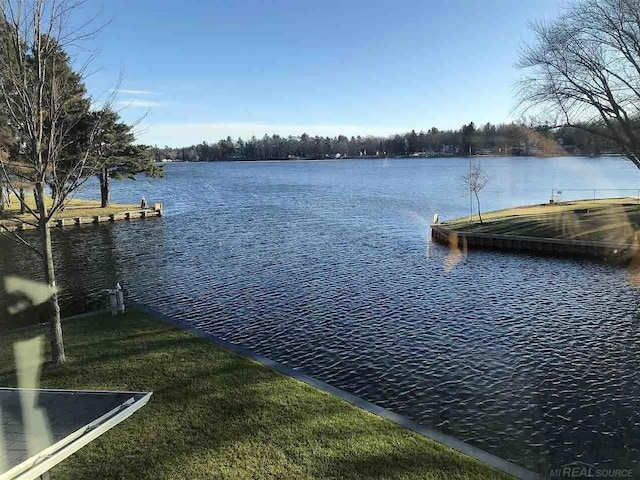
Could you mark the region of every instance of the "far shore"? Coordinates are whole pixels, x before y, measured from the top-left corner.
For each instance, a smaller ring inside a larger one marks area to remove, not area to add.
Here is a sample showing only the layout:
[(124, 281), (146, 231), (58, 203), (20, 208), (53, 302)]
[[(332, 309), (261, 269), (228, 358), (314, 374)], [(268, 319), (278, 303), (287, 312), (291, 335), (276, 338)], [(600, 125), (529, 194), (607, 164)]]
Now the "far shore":
[(381, 160), (396, 159), (435, 159), (452, 158), (468, 160), (470, 158), (474, 159), (491, 158), (503, 158), (508, 159), (519, 158), (526, 159), (531, 158), (535, 159), (554, 158), (613, 158), (617, 157), (624, 158), (624, 154), (609, 154), (595, 155), (575, 154), (553, 155), (511, 155), (489, 154), (476, 154), (470, 155), (457, 154), (455, 155), (407, 155), (385, 156), (348, 156), (317, 158), (305, 158), (301, 157), (281, 158), (256, 159), (234, 158), (219, 160), (184, 161), (180, 160), (165, 160), (157, 164), (178, 163), (211, 163), (234, 162), (297, 162), (301, 161), (308, 162), (326, 162), (346, 160), (366, 160), (377, 159)]

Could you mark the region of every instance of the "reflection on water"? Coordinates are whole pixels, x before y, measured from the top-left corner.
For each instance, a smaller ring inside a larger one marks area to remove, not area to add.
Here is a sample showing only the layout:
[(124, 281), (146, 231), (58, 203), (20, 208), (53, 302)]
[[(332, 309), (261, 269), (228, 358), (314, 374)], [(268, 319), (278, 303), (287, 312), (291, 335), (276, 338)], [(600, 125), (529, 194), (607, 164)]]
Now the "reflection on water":
[[(63, 314), (67, 316), (97, 309), (105, 306), (103, 289), (112, 287), (115, 282), (118, 261), (115, 254), (113, 231), (109, 225), (76, 228), (62, 234), (56, 231), (53, 237), (53, 245), (61, 300), (63, 307)], [(44, 280), (42, 262), (37, 256), (13, 241), (0, 237), (0, 271), (3, 277), (13, 275), (40, 280)], [(0, 314), (0, 332), (8, 327), (19, 327), (36, 322), (43, 322), (47, 320), (47, 305), (42, 303), (33, 308), (18, 312), (10, 317)], [(4, 293), (1, 303), (11, 305), (19, 300), (13, 295)], [(24, 234), (37, 245), (38, 239), (34, 232), (29, 231)], [(6, 308), (0, 310), (5, 313)]]
[[(116, 184), (115, 201), (136, 201), (139, 195), (164, 201), (168, 213), (163, 219), (85, 227), (55, 237), (65, 315), (101, 305), (102, 290), (120, 280), (131, 297), (230, 341), (246, 347), (525, 466), (541, 470), (575, 460), (620, 468), (636, 466), (640, 453), (640, 330), (637, 288), (630, 284), (625, 270), (597, 263), (492, 252), (471, 251), (467, 257), (447, 262), (448, 249), (429, 243), (428, 219), (437, 211), (444, 218), (463, 215), (469, 210), (457, 182), (466, 162), (451, 159), (422, 161), (358, 162), (171, 165), (164, 181)], [(532, 161), (484, 160), (494, 179), (486, 194), (487, 208), (546, 201), (551, 188), (590, 186), (627, 188), (635, 171), (618, 160), (544, 160)], [(3, 242), (0, 251), (0, 271), (36, 277), (38, 270), (19, 246)]]

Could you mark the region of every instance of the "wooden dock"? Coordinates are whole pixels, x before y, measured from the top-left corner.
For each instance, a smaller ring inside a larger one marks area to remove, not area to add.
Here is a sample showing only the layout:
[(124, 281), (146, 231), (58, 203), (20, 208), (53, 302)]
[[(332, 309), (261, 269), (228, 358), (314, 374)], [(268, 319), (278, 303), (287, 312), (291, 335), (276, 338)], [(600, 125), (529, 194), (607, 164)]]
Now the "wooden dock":
[[(130, 221), (149, 218), (158, 217), (162, 217), (162, 208), (148, 208), (142, 209), (131, 210), (105, 215), (89, 215), (67, 216), (57, 219), (54, 218), (51, 222), (52, 226), (60, 228), (93, 224), (126, 220)], [(11, 231), (22, 231), (35, 229), (36, 227), (30, 223), (15, 221), (5, 221), (3, 227)]]
[(434, 242), (454, 248), (479, 248), (517, 251), (564, 256), (590, 257), (620, 263), (625, 263), (631, 260), (640, 250), (637, 243), (630, 244), (626, 243), (611, 243), (563, 239), (478, 233), (453, 230), (434, 223), (431, 227), (431, 235)]

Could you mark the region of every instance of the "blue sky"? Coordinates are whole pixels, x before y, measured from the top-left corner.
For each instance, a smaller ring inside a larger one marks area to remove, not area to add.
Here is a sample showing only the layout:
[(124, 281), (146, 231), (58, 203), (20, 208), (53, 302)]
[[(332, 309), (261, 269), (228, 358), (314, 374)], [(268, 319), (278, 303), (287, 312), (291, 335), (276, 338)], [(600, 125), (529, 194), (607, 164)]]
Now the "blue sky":
[(102, 6), (101, 19), (112, 20), (97, 40), (101, 50), (93, 64), (95, 70), (86, 83), (94, 96), (101, 96), (116, 84), (119, 74), (124, 73), (117, 101), (124, 120), (134, 121), (144, 116), (138, 128), (141, 143), (180, 146), (232, 137), (277, 133), (282, 134), (380, 134), (432, 128), (456, 128), (465, 123), (503, 122), (512, 119), (513, 85), (519, 74), (514, 67), (521, 44), (530, 37), (526, 22), (556, 15), (560, 7), (559, 0), (536, 0), (529, 2), (501, 0), (392, 1), (382, 0), (218, 0), (212, 1), (110, 0)]

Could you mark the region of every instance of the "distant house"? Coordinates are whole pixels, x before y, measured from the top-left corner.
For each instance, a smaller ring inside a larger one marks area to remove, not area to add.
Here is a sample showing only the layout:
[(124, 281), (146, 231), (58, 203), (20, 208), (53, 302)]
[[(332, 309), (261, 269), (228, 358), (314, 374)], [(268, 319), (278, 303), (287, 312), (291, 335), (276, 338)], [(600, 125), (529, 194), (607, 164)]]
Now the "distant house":
[(566, 153), (571, 154), (577, 154), (575, 155), (581, 154), (581, 150), (574, 143), (573, 139), (569, 138), (557, 137), (556, 141), (565, 151)]

